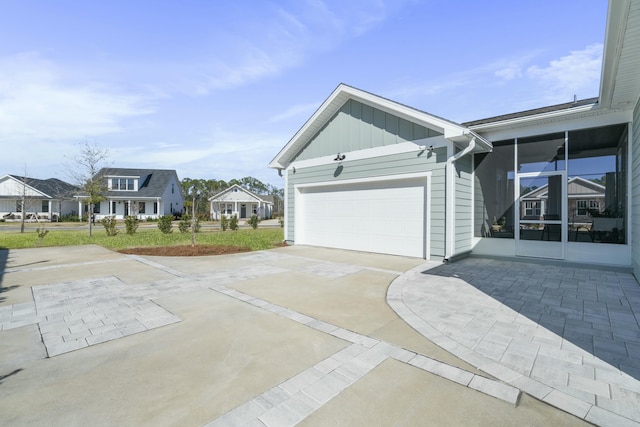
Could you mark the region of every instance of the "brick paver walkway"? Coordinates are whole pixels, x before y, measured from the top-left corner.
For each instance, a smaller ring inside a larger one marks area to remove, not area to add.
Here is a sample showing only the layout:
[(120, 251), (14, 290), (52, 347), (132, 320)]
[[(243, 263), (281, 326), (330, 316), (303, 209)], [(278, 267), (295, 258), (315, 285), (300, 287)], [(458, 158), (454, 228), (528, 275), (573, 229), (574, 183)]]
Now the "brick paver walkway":
[(640, 286), (630, 273), (544, 264), (473, 258), (447, 265), (427, 263), (398, 278), (390, 287), (388, 300), (397, 313), (428, 338), (459, 357), (502, 380), (538, 398), (594, 423), (604, 425), (636, 425), (640, 420)]

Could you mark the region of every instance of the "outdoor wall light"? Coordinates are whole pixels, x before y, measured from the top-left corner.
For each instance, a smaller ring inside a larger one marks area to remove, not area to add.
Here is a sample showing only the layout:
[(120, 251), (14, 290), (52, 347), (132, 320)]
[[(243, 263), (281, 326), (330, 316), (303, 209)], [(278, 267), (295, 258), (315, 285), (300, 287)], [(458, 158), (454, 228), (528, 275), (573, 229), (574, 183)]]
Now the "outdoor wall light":
[(346, 156), (344, 155), (346, 154), (341, 154), (339, 152), (333, 160), (336, 161), (340, 161), (344, 160)]

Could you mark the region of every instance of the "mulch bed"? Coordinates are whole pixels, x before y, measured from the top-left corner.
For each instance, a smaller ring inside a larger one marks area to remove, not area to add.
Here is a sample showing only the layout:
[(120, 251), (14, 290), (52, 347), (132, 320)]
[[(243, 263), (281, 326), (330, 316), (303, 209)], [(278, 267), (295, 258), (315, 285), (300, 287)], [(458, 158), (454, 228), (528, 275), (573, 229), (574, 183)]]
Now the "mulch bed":
[(119, 253), (140, 255), (161, 256), (200, 256), (219, 255), (246, 252), (252, 251), (250, 247), (230, 246), (206, 245), (197, 245), (193, 247), (189, 245), (179, 245), (175, 246), (144, 247), (136, 248), (130, 248), (118, 250)]

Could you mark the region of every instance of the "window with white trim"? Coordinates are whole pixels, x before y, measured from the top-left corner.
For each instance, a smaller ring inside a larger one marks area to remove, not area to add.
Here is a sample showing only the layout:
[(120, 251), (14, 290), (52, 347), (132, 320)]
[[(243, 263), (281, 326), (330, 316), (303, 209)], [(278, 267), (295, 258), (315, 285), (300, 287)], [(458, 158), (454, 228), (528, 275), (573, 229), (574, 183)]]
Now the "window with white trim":
[(524, 215), (527, 216), (534, 216), (539, 217), (541, 214), (540, 202), (534, 201), (529, 201), (524, 203), (525, 207), (524, 208)]
[(587, 205), (587, 201), (585, 200), (577, 200), (576, 204), (577, 214), (577, 215), (582, 216), (584, 216), (588, 214)]
[(111, 178), (111, 190), (116, 191), (135, 191), (135, 178)]

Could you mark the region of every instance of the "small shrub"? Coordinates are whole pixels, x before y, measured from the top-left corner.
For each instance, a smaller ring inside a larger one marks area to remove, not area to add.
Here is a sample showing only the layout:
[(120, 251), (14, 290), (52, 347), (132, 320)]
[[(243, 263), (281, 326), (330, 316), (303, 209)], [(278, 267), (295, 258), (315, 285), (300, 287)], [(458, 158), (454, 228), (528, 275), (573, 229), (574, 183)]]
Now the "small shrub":
[(278, 220), (281, 228), (285, 227), (284, 226), (284, 219), (283, 217), (279, 217)]
[(229, 228), (232, 230), (238, 230), (239, 226), (238, 222), (238, 218), (237, 215), (233, 215), (229, 223)]
[[(192, 220), (190, 215), (183, 215), (179, 223), (179, 230), (181, 233), (185, 233), (190, 231), (192, 226)], [(201, 219), (196, 216), (195, 225), (195, 231), (196, 233), (200, 232), (201, 224), (200, 225), (200, 220)]]
[(139, 225), (139, 219), (135, 216), (127, 216), (125, 219), (126, 234), (130, 235), (134, 235)]
[(221, 216), (220, 223), (222, 231), (226, 231), (229, 225), (229, 219), (225, 216), (227, 215), (222, 214)]
[(117, 220), (116, 222), (115, 216), (105, 216), (101, 221), (101, 222), (105, 229), (107, 236), (116, 236), (118, 232), (116, 228)]
[(260, 219), (257, 214), (253, 214), (248, 220), (247, 222), (253, 229), (257, 229)]
[(158, 218), (158, 227), (163, 234), (168, 234), (172, 232), (172, 221), (174, 217), (171, 215), (165, 215)]
[(178, 227), (180, 233), (185, 233), (189, 231), (191, 227), (191, 222), (187, 215), (183, 216), (182, 217), (179, 222)]
[(41, 241), (45, 238), (44, 237), (50, 232), (44, 227), (41, 228), (37, 228), (36, 231), (39, 241)]

